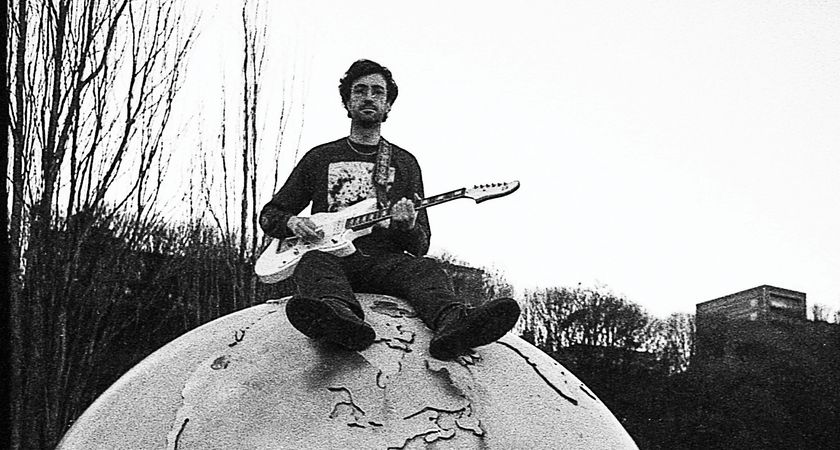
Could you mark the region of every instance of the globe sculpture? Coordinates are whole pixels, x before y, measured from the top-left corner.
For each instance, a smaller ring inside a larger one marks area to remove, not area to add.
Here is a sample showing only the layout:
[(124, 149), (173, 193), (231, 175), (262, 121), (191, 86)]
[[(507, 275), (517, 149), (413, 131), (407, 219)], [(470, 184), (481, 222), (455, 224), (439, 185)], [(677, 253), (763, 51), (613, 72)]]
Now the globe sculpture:
[(376, 329), (377, 341), (366, 350), (355, 352), (306, 338), (287, 323), (284, 298), (232, 313), (189, 332), (155, 352), (124, 375), (87, 409), (60, 442), (58, 449), (412, 449), (421, 448), (508, 449), (613, 449), (636, 448), (634, 442), (598, 397), (565, 368), (528, 343), (510, 334), (455, 361), (440, 361), (428, 356), (428, 345), (432, 335), (407, 303), (395, 297), (361, 294), (359, 298), (369, 323)]

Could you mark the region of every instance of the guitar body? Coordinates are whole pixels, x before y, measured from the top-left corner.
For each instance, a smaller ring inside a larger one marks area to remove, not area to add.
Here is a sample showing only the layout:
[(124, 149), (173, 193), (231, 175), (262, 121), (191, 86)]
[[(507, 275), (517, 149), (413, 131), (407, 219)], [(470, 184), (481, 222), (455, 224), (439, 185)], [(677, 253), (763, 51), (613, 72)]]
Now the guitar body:
[(377, 201), (373, 198), (362, 201), (335, 213), (318, 213), (309, 217), (324, 233), (324, 237), (318, 241), (307, 242), (297, 237), (292, 237), (281, 240), (273, 239), (258, 259), (255, 265), (255, 273), (263, 283), (275, 283), (287, 278), (291, 275), (300, 259), (306, 252), (317, 250), (332, 254), (341, 257), (350, 255), (356, 250), (352, 241), (361, 236), (371, 233), (372, 229), (367, 228), (356, 231), (345, 228), (346, 221), (352, 217), (376, 211)]

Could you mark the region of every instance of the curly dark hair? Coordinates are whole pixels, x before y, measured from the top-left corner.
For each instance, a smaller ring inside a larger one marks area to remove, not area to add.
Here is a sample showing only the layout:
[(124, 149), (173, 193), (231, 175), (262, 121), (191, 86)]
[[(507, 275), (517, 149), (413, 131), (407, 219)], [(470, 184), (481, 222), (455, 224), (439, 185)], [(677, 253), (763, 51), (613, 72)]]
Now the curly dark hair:
[(361, 59), (354, 62), (349, 68), (340, 80), (339, 89), (343, 105), (345, 106), (350, 97), (350, 92), (352, 83), (359, 78), (364, 76), (378, 73), (383, 76), (386, 82), (386, 97), (388, 104), (392, 105), (398, 94), (398, 88), (389, 69), (373, 61), (365, 59)]

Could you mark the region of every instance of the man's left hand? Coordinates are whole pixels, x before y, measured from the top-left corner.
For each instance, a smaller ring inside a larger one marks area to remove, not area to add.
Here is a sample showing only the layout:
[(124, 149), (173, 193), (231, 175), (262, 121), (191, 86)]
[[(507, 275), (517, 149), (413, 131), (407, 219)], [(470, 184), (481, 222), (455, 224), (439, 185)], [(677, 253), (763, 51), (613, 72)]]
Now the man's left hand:
[(392, 206), (391, 210), (392, 216), (390, 226), (398, 230), (405, 231), (412, 230), (415, 226), (417, 215), (414, 203), (406, 198), (402, 198)]

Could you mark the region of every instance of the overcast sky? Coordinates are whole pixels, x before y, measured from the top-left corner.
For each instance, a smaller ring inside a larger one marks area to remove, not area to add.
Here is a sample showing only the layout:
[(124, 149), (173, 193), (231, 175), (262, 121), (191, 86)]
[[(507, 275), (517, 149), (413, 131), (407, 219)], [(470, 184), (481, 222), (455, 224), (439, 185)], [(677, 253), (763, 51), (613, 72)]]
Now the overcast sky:
[[(301, 151), (346, 135), (350, 127), (336, 92), (338, 80), (354, 59), (370, 58), (391, 68), (401, 91), (382, 133), (391, 141), (411, 151), (420, 161), (428, 195), (485, 182), (519, 180), (523, 187), (513, 195), (478, 205), (463, 199), (430, 209), (433, 251), (444, 249), (471, 263), (501, 268), (517, 288), (603, 284), (661, 316), (674, 312), (693, 312), (696, 303), (766, 283), (807, 293), (809, 302), (840, 306), (840, 2), (816, 1), (444, 1), (402, 2), (384, 0), (358, 1), (272, 1), (262, 18), (270, 27), (264, 97), (269, 118), (284, 94), (306, 104), (301, 116), (294, 116), (289, 126), (297, 129), (282, 150), (290, 171), (299, 137)], [(241, 30), (238, 1), (207, 2), (182, 101), (209, 112), (217, 107), (221, 73), (230, 84), (239, 75)], [(276, 152), (270, 137), (261, 151)]]

